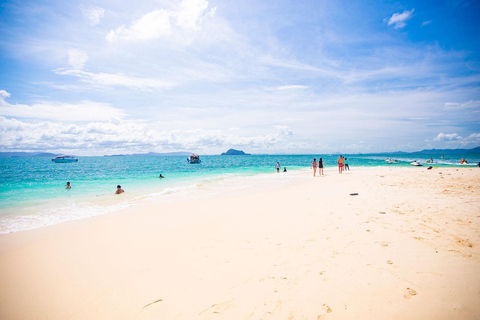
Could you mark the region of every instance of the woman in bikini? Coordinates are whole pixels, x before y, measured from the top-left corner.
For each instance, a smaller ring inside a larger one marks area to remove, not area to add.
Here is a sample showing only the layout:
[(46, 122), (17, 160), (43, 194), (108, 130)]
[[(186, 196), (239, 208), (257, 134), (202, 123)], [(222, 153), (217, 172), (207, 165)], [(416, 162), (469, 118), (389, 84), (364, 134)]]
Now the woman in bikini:
[(311, 165), (311, 168), (313, 168), (313, 174), (314, 178), (316, 176), (316, 172), (317, 166), (316, 158), (315, 157)]
[(318, 165), (319, 176), (320, 175), (324, 175), (323, 172), (323, 167), (324, 167), (322, 158), (319, 158)]

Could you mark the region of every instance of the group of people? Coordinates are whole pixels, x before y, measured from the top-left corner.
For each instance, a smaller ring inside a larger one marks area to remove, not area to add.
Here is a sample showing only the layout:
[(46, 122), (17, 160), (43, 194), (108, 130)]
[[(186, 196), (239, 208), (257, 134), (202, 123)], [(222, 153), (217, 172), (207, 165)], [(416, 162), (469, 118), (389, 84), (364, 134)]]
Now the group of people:
[(318, 166), (318, 171), (319, 175), (324, 175), (323, 171), (324, 165), (322, 157), (321, 159), (320, 157), (318, 162), (317, 163), (316, 158), (314, 158), (312, 164), (311, 163), (311, 168), (313, 168), (313, 175), (315, 178), (317, 169)]
[[(313, 169), (313, 175), (315, 178), (317, 171), (317, 167), (319, 176), (324, 174), (323, 170), (324, 168), (324, 163), (322, 158), (319, 158), (318, 163), (315, 157), (310, 167)], [(339, 170), (339, 174), (343, 174), (342, 173), (347, 170), (350, 171), (348, 161), (348, 159), (343, 157), (341, 154), (338, 159), (337, 162)], [(275, 166), (277, 173), (279, 173), (281, 168), (281, 166), (279, 162), (277, 162)], [(285, 166), (283, 172), (287, 172), (286, 168)]]
[(337, 161), (339, 168), (339, 173), (342, 174), (344, 170), (345, 171), (347, 170), (349, 171), (348, 159), (343, 157), (344, 156), (340, 155), (338, 160)]
[[(280, 171), (281, 166), (280, 165), (278, 161), (277, 164), (275, 166), (277, 173), (281, 172)], [(283, 172), (287, 172), (287, 170), (285, 166)]]
[[(324, 175), (323, 170), (324, 166), (323, 159), (321, 158), (320, 157), (318, 163), (314, 157), (311, 167), (313, 170), (313, 175), (315, 178), (317, 169), (318, 167), (318, 174), (320, 175)], [(350, 170), (349, 168), (348, 159), (343, 157), (341, 154), (338, 159), (337, 162), (339, 169), (339, 173), (341, 174), (346, 170)]]

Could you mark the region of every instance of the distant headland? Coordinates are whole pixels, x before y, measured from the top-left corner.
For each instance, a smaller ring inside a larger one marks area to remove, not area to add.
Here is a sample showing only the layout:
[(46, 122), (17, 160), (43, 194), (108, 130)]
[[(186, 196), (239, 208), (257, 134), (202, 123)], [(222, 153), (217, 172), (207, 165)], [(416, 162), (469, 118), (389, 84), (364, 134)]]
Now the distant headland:
[(226, 152), (221, 154), (222, 155), (251, 155), (246, 153), (241, 150), (230, 149)]

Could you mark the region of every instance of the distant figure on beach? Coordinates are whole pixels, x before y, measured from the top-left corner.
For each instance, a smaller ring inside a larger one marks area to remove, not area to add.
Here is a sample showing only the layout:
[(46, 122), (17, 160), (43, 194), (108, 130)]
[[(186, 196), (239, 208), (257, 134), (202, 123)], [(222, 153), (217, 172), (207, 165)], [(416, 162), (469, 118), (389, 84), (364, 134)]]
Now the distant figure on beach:
[(287, 170), (285, 166), (283, 172), (287, 172)]
[(159, 178), (166, 178), (161, 174), (160, 173)]
[(460, 164), (468, 164), (468, 163), (465, 158), (463, 158), (460, 160)]
[(71, 185), (70, 182), (67, 182), (66, 187), (66, 189), (71, 189)]
[(275, 167), (278, 174), (280, 170), (280, 165), (278, 161), (277, 164), (276, 163)]
[(477, 166), (480, 167), (480, 161)]
[(319, 176), (320, 175), (324, 175), (323, 170), (324, 166), (322, 158), (319, 158), (318, 165)]
[(343, 172), (344, 163), (344, 159), (341, 154), (339, 158), (337, 161), (339, 168), (339, 173), (342, 174)]
[(122, 189), (121, 185), (117, 185), (117, 189), (115, 193), (116, 194), (120, 194), (126, 192)]
[(345, 171), (348, 170), (349, 171), (348, 159), (347, 158), (343, 159), (345, 160), (344, 163), (344, 167)]
[(316, 172), (318, 164), (317, 165), (316, 158), (314, 158), (312, 164), (311, 163), (311, 168), (313, 168), (313, 174), (314, 178), (316, 176)]

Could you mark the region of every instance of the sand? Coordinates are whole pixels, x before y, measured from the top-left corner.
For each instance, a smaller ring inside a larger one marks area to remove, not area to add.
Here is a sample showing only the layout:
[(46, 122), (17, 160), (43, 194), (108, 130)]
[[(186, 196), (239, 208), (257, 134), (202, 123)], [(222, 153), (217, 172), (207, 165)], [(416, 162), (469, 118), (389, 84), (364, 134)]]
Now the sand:
[(480, 168), (443, 168), (431, 170), (423, 168), (354, 169), (340, 176), (334, 169), (326, 170), (326, 176), (313, 178), (310, 172), (302, 172), (303, 178), (290, 185), (273, 185), (173, 202), (163, 203), (161, 198), (152, 199), (115, 213), (34, 230), (0, 235), (0, 319), (480, 319), (480, 223)]

